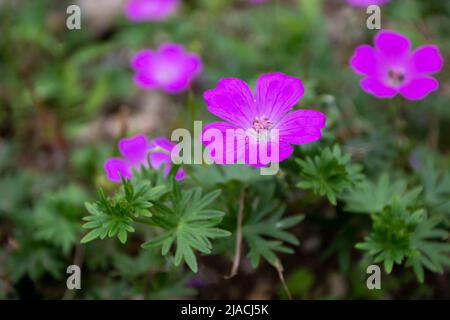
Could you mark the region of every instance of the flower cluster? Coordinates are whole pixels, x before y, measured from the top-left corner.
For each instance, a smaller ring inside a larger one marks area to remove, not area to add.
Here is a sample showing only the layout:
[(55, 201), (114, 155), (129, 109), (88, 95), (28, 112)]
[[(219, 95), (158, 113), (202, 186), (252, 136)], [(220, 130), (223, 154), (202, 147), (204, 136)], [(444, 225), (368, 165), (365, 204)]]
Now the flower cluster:
[[(126, 179), (131, 179), (133, 176), (133, 169), (138, 171), (143, 167), (148, 168), (150, 164), (154, 169), (158, 169), (163, 165), (166, 176), (170, 170), (171, 158), (170, 154), (175, 145), (166, 138), (162, 137), (156, 138), (150, 142), (148, 140), (146, 136), (142, 134), (139, 134), (132, 137), (121, 139), (118, 144), (119, 151), (123, 158), (114, 157), (107, 160), (104, 165), (107, 176), (110, 181), (116, 182), (120, 182), (122, 177)], [(180, 180), (184, 178), (185, 174), (182, 168), (177, 171), (176, 179)]]
[[(204, 128), (201, 139), (213, 161), (218, 164), (228, 164), (243, 163), (259, 167), (274, 162), (281, 162), (293, 154), (293, 145), (306, 144), (320, 139), (326, 120), (326, 114), (315, 110), (293, 109), (303, 95), (304, 89), (301, 79), (279, 73), (262, 74), (258, 79), (254, 91), (242, 80), (235, 78), (225, 78), (220, 80), (215, 88), (205, 91), (204, 96), (209, 112), (223, 120), (211, 123)], [(421, 100), (433, 91), (438, 89), (439, 83), (432, 75), (442, 70), (443, 60), (436, 45), (424, 45), (412, 51), (410, 39), (401, 34), (388, 30), (382, 30), (375, 36), (374, 47), (367, 45), (358, 46), (350, 60), (350, 64), (355, 72), (364, 76), (360, 83), (362, 90), (379, 98), (391, 98), (399, 94), (410, 100)], [(196, 53), (187, 52), (182, 45), (174, 43), (164, 43), (157, 50), (145, 49), (138, 52), (132, 58), (131, 65), (134, 70), (134, 81), (137, 86), (149, 90), (159, 89), (169, 93), (178, 93), (187, 89), (194, 78), (199, 75), (202, 69), (202, 60)], [(167, 174), (171, 161), (170, 152), (175, 145), (165, 138), (156, 138), (150, 144), (144, 134), (119, 141), (119, 150), (124, 158), (110, 158), (104, 165), (109, 179), (116, 182), (120, 181), (120, 177), (131, 178), (133, 168), (138, 170), (141, 166), (159, 168), (163, 163)], [(163, 20), (179, 6), (179, 1), (139, 0), (129, 0), (126, 9), (127, 14), (133, 21), (154, 20)], [(356, 6), (366, 6), (372, 4), (385, 4), (390, 0), (347, 0), (349, 4)], [(213, 130), (221, 135), (220, 140), (207, 133)], [(181, 168), (177, 175), (177, 179), (184, 178), (184, 172)], [(262, 3), (266, 0), (252, 0), (253, 3)], [(261, 153), (266, 153), (267, 157), (261, 157)], [(222, 151), (218, 152), (218, 145)]]

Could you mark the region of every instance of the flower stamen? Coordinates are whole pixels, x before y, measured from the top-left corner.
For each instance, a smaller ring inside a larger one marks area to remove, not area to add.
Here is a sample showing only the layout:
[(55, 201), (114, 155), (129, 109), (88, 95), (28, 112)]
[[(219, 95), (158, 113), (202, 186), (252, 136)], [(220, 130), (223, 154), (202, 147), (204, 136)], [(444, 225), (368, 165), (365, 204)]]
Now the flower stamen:
[(257, 117), (253, 120), (253, 124), (252, 125), (254, 130), (259, 133), (262, 132), (268, 131), (271, 127), (274, 124), (265, 116), (261, 116), (263, 117)]

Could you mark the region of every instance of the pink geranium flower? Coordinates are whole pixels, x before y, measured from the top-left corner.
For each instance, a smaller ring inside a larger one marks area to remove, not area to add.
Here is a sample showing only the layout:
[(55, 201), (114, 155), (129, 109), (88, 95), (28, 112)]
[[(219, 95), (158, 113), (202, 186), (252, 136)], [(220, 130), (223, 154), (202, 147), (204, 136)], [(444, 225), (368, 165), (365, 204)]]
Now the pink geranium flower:
[[(170, 154), (175, 145), (166, 138), (162, 137), (156, 138), (150, 143), (145, 135), (139, 134), (132, 137), (121, 139), (118, 144), (119, 150), (123, 158), (119, 158), (115, 157), (107, 159), (104, 166), (107, 176), (110, 181), (117, 182), (121, 182), (121, 176), (127, 179), (131, 179), (133, 176), (133, 169), (140, 170), (143, 165), (147, 169), (149, 166), (149, 159), (151, 165), (154, 169), (158, 169), (164, 164), (164, 170), (166, 175), (170, 172), (171, 158)], [(178, 171), (176, 176), (177, 180), (184, 179), (185, 173), (181, 167)]]
[(395, 96), (399, 93), (404, 97), (411, 100), (417, 100), (422, 99), (432, 92), (438, 89), (439, 85), (438, 81), (430, 75), (438, 72), (442, 69), (443, 63), (443, 59), (439, 52), (438, 47), (433, 45), (425, 45), (418, 48), (411, 52), (411, 44), (408, 38), (398, 33), (386, 30), (382, 30), (375, 36), (375, 48), (365, 44), (357, 47), (350, 61), (352, 68), (359, 74), (365, 75), (360, 82), (361, 88), (365, 91), (379, 98), (391, 98)]
[(353, 6), (362, 7), (367, 7), (371, 5), (382, 5), (387, 3), (391, 0), (347, 0), (347, 4), (348, 3)]
[(186, 52), (183, 46), (179, 44), (170, 43), (166, 43), (161, 45), (157, 51), (148, 49), (142, 50), (135, 54), (132, 59), (131, 66), (135, 70), (134, 81), (139, 87), (150, 90), (155, 89), (161, 89), (170, 93), (176, 93), (187, 89), (192, 79), (200, 73), (202, 69), (202, 63), (200, 58), (197, 54)]
[(129, 0), (125, 7), (125, 13), (128, 18), (132, 21), (136, 22), (149, 21), (160, 21), (164, 20), (176, 10), (179, 6), (180, 0)]
[[(304, 88), (300, 79), (279, 73), (262, 74), (257, 81), (254, 93), (245, 82), (236, 78), (227, 78), (219, 81), (216, 88), (207, 91), (203, 94), (209, 111), (226, 122), (215, 122), (206, 126), (203, 131), (203, 142), (207, 147), (213, 141), (205, 140), (205, 133), (212, 128), (222, 132), (223, 144), (226, 145), (226, 132), (230, 129), (235, 131), (239, 129), (249, 134), (241, 135), (236, 139), (245, 139), (244, 147), (238, 148), (238, 143), (233, 142), (232, 151), (224, 147), (222, 157), (210, 149), (212, 159), (218, 164), (231, 164), (239, 161), (256, 166), (268, 164), (260, 159), (255, 164), (250, 161), (249, 150), (259, 150), (261, 143), (268, 143), (257, 138), (260, 134), (267, 134), (268, 139), (272, 138), (271, 130), (278, 129), (278, 141), (274, 141), (274, 147), (278, 149), (279, 160), (275, 162), (281, 162), (290, 156), (293, 151), (292, 144), (304, 144), (312, 142), (321, 138), (321, 129), (325, 127), (326, 117), (322, 112), (311, 110), (299, 110), (291, 111), (303, 95)], [(267, 151), (269, 157), (273, 152), (269, 144)]]

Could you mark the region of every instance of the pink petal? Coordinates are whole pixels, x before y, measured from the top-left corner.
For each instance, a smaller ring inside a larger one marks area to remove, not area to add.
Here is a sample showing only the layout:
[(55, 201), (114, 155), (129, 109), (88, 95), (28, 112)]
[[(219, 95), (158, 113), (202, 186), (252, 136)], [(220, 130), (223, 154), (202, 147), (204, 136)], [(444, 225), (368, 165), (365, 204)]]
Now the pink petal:
[(357, 47), (352, 57), (351, 56), (350, 64), (357, 73), (366, 75), (370, 76), (374, 76), (377, 71), (377, 59), (375, 50), (371, 46), (367, 45), (362, 45)]
[(347, 2), (351, 5), (359, 7), (367, 7), (370, 5), (382, 5), (390, 1), (391, 0), (347, 0)]
[(185, 59), (185, 63), (184, 63), (186, 71), (187, 72), (193, 75), (196, 75), (201, 73), (203, 67), (202, 65), (202, 61), (199, 55), (192, 53), (193, 54), (188, 54)]
[(269, 74), (265, 74), (259, 77), (256, 86), (256, 103), (258, 116), (266, 116), (273, 122), (277, 122), (298, 102), (303, 95), (304, 89), (302, 82), (300, 79), (286, 75), (282, 73), (273, 73)]
[(443, 59), (441, 55), (437, 46), (429, 45), (425, 45), (416, 49), (413, 53), (410, 59), (411, 67), (414, 71), (414, 72), (423, 74), (430, 73), (434, 73), (438, 72), (442, 69), (443, 65)]
[(175, 178), (177, 181), (182, 180), (184, 179), (186, 175), (184, 170), (182, 169), (184, 168), (180, 168), (177, 173), (175, 177)]
[(121, 176), (127, 179), (131, 179), (132, 177), (132, 172), (130, 167), (127, 162), (119, 158), (110, 158), (105, 162), (104, 166), (105, 172), (106, 170), (107, 177), (110, 181), (117, 182), (121, 182)]
[(147, 66), (151, 63), (154, 58), (155, 54), (152, 50), (148, 49), (144, 49), (139, 51), (133, 55), (131, 62), (131, 66), (135, 69), (145, 68)]
[(397, 93), (397, 90), (394, 89), (385, 85), (381, 82), (378, 80), (374, 78), (365, 78), (360, 81), (360, 83), (361, 87), (364, 91), (373, 95), (379, 98), (390, 98), (394, 97)]
[[(281, 139), (277, 142), (272, 142), (272, 144), (269, 142), (264, 146), (262, 143), (258, 143), (256, 150), (258, 150), (257, 157), (257, 163), (250, 163), (247, 158), (247, 163), (248, 163), (255, 167), (260, 167), (265, 166), (269, 164), (270, 161), (275, 163), (284, 161), (291, 156), (294, 150), (292, 146), (286, 141)], [(278, 149), (278, 157), (273, 151), (272, 145), (274, 148)], [(266, 155), (263, 155), (265, 151)], [(265, 160), (271, 160), (268, 162)]]
[(161, 44), (161, 45), (158, 50), (158, 53), (162, 55), (166, 56), (170, 58), (175, 58), (177, 59), (181, 57), (185, 54), (185, 50), (183, 45), (175, 43), (168, 42)]
[(151, 152), (150, 155), (150, 162), (153, 168), (157, 170), (163, 165), (165, 166), (165, 173), (167, 174), (170, 170), (171, 158), (170, 154), (160, 151), (156, 151), (158, 152)]
[(147, 163), (147, 157), (149, 146), (149, 144), (146, 136), (142, 134), (138, 134), (130, 138), (121, 139), (119, 142), (119, 150), (122, 155), (134, 166), (139, 166)]
[(410, 40), (402, 34), (393, 31), (387, 30), (383, 30), (378, 32), (375, 38), (375, 46), (382, 55), (384, 60), (393, 63), (400, 63), (407, 58), (411, 45)]
[(170, 152), (174, 147), (175, 145), (174, 143), (165, 137), (157, 137), (152, 140), (150, 144), (150, 149), (155, 149), (153, 148), (159, 147), (165, 150)]
[(133, 79), (134, 83), (139, 87), (143, 89), (154, 89), (158, 87), (158, 82), (151, 74), (142, 72), (138, 72), (134, 75)]
[(242, 128), (251, 128), (255, 115), (254, 111), (255, 105), (252, 91), (244, 81), (236, 78), (226, 78), (219, 81), (216, 88), (209, 90), (204, 93), (204, 98), (208, 107), (208, 111), (220, 118)]
[(325, 127), (326, 121), (326, 117), (324, 113), (314, 110), (305, 110), (298, 110), (288, 113), (280, 122), (277, 127), (280, 131), (280, 138), (294, 144), (306, 144), (317, 140), (321, 138), (321, 129)]
[[(245, 161), (246, 139), (245, 131), (235, 126), (225, 122), (213, 122), (204, 127), (202, 135), (202, 141), (209, 151), (209, 154), (216, 164), (233, 164), (237, 163), (239, 159)], [(227, 130), (231, 130), (232, 133), (237, 133), (234, 137), (233, 142), (229, 141), (227, 146)], [(222, 144), (220, 144), (220, 140), (216, 142), (216, 135), (221, 134)], [(222, 149), (221, 156), (215, 149), (216, 147)], [(211, 136), (210, 137), (206, 136), (208, 131)], [(218, 132), (210, 131), (214, 129)]]
[(425, 77), (421, 78), (418, 78), (411, 81), (399, 90), (401, 95), (410, 100), (419, 100), (424, 98), (430, 93), (438, 89), (439, 87), (439, 82), (435, 78), (429, 77)]
[(125, 8), (125, 13), (128, 18), (132, 21), (138, 22), (145, 21), (160, 21), (165, 19), (176, 10), (179, 4), (179, 0), (129, 0)]

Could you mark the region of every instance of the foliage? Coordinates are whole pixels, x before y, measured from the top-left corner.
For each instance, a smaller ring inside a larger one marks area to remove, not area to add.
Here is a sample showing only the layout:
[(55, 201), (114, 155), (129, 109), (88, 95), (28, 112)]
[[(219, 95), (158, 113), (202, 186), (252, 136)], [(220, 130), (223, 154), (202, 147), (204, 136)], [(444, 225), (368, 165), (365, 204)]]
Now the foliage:
[(428, 215), (419, 198), (422, 188), (418, 187), (407, 191), (407, 182), (401, 180), (391, 183), (387, 174), (380, 176), (378, 183), (369, 182), (348, 194), (346, 210), (357, 212), (369, 213), (373, 222), (370, 232), (363, 242), (356, 245), (357, 248), (368, 252), (374, 259), (375, 263), (382, 262), (387, 273), (391, 273), (394, 264), (401, 264), (406, 262), (406, 265), (413, 266), (416, 275), (420, 282), (424, 282), (424, 268), (434, 272), (443, 272), (445, 266), (450, 265), (450, 244), (441, 241), (448, 238), (448, 232), (438, 227), (441, 221)]
[[(81, 30), (68, 31), (65, 22), (68, 0), (0, 0), (0, 259), (0, 298), (93, 299), (255, 298), (285, 298), (277, 273), (282, 271), (294, 298), (335, 298), (330, 292), (337, 276), (345, 298), (448, 298), (450, 290), (440, 284), (448, 279), (450, 214), (449, 63), (437, 76), (441, 87), (423, 100), (377, 99), (361, 90), (347, 62), (356, 45), (372, 42), (374, 34), (363, 22), (364, 8), (349, 8), (346, 1), (274, 0), (255, 6), (248, 1), (210, 0), (184, 1), (175, 15), (163, 22), (133, 24), (110, 2), (83, 7), (92, 1), (79, 1), (83, 14)], [(305, 93), (295, 110), (313, 108), (328, 115), (321, 141), (294, 148), (292, 156), (281, 164), (276, 176), (261, 176), (258, 168), (247, 166), (182, 165), (187, 177), (182, 182), (174, 179), (175, 166), (168, 176), (162, 170), (143, 169), (134, 173), (135, 178), (116, 184), (107, 181), (103, 167), (105, 158), (118, 155), (117, 140), (135, 133), (169, 137), (174, 128), (192, 128), (192, 120), (217, 121), (206, 110), (203, 94), (222, 78), (239, 77), (253, 87), (260, 73), (279, 71), (303, 79)], [(190, 84), (189, 91), (175, 95), (141, 90), (133, 84), (129, 58), (141, 48), (155, 48), (164, 42), (177, 42), (203, 57), (203, 73)], [(437, 44), (445, 60), (450, 54), (450, 40), (448, 24), (449, 1), (392, 1), (382, 7), (384, 25), (408, 35), (415, 47), (428, 43)], [(365, 266), (374, 263), (382, 264), (389, 275), (383, 277), (382, 290), (367, 290)], [(83, 291), (66, 292), (66, 267), (78, 263), (83, 269)], [(237, 281), (223, 279), (232, 266), (237, 249), (240, 210), (242, 210), (242, 245)], [(202, 284), (193, 289), (192, 278)]]
[(362, 167), (356, 164), (352, 164), (350, 154), (343, 154), (339, 146), (336, 145), (331, 148), (327, 148), (321, 149), (319, 154), (313, 157), (308, 157), (305, 159), (296, 159), (302, 170), (300, 174), (302, 179), (296, 186), (303, 189), (312, 189), (315, 194), (322, 196), (326, 196), (332, 204), (336, 204), (336, 200), (341, 194), (345, 190), (354, 186), (364, 178), (361, 173)]
[(161, 254), (166, 255), (174, 243), (176, 243), (175, 259), (174, 262), (177, 267), (184, 260), (193, 272), (197, 272), (198, 268), (197, 261), (193, 249), (197, 250), (205, 254), (211, 253), (212, 246), (211, 239), (229, 236), (229, 233), (216, 227), (223, 217), (224, 213), (220, 211), (206, 208), (220, 195), (220, 191), (214, 191), (203, 196), (200, 188), (185, 190), (176, 190), (170, 200), (169, 206), (162, 204), (156, 204), (152, 221), (165, 230), (160, 235), (143, 244), (143, 248), (148, 248), (161, 247)]

